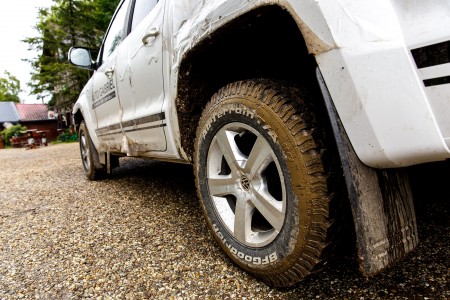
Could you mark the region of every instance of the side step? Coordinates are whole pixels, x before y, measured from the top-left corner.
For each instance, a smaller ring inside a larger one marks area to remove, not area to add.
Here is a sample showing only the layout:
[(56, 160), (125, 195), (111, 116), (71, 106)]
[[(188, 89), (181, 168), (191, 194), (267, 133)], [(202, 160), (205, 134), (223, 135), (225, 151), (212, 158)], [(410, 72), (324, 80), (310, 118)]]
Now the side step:
[(417, 246), (419, 240), (413, 200), (408, 174), (404, 169), (391, 169), (381, 170), (368, 167), (360, 161), (353, 149), (338, 116), (320, 70), (317, 67), (316, 74), (328, 112), (335, 137), (344, 173), (355, 225), (360, 271), (366, 276), (372, 276), (402, 259)]

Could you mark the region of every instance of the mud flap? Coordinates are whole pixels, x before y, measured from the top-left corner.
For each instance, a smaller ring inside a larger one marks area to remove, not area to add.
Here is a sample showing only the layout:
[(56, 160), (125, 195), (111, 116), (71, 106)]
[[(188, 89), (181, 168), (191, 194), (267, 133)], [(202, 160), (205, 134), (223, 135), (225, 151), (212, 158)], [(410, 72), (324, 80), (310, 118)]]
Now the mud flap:
[(104, 169), (108, 175), (111, 174), (111, 171), (113, 167), (111, 165), (111, 155), (109, 151), (105, 151), (107, 152), (100, 152), (99, 156), (98, 154), (99, 166), (100, 166), (99, 169)]
[[(104, 155), (96, 149), (94, 145), (92, 144), (93, 146), (93, 154), (92, 154), (94, 162), (94, 167), (98, 170), (100, 170), (104, 168), (104, 163), (105, 165), (104, 159)], [(92, 143), (92, 139), (91, 142)]]
[(341, 161), (351, 205), (355, 227), (360, 270), (366, 276), (372, 276), (403, 258), (418, 245), (418, 234), (412, 194), (407, 171), (400, 169), (379, 170), (364, 165), (359, 159), (353, 149), (338, 116), (320, 70), (317, 67), (316, 74), (330, 119)]

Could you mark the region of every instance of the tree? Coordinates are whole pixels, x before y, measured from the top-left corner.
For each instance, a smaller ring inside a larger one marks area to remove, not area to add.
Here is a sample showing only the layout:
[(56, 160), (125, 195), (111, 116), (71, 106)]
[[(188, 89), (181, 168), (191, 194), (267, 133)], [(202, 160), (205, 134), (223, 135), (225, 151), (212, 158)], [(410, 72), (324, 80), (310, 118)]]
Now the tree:
[(10, 101), (18, 103), (20, 102), (19, 95), (18, 95), (21, 90), (20, 85), (20, 81), (13, 75), (10, 72), (6, 71), (4, 73), (5, 77), (0, 77), (0, 101)]
[(67, 53), (71, 46), (82, 46), (94, 49), (99, 48), (110, 19), (119, 0), (53, 0), (54, 4), (50, 9), (40, 9), (39, 14), (39, 20), (36, 26), (40, 36), (25, 39), (24, 42), (29, 44), (30, 49), (34, 49), (41, 53), (38, 57), (29, 61), (32, 67), (31, 80), (28, 85), (31, 89), (31, 93), (43, 98), (49, 99), (51, 103), (61, 106), (66, 106), (76, 101), (79, 93), (90, 77), (90, 71), (79, 69), (67, 63)]

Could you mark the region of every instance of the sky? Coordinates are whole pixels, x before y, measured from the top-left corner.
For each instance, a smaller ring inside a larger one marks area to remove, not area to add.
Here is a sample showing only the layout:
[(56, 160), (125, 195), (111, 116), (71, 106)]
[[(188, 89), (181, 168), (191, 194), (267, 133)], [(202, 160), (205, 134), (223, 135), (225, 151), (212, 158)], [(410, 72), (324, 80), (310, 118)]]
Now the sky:
[(0, 76), (3, 77), (5, 69), (19, 79), (24, 92), (19, 94), (22, 103), (42, 103), (42, 99), (38, 99), (34, 96), (29, 96), (30, 91), (26, 83), (30, 81), (31, 65), (28, 63), (21, 60), (23, 59), (30, 59), (38, 55), (36, 52), (28, 51), (28, 44), (21, 42), (24, 38), (38, 36), (37, 31), (33, 28), (37, 22), (38, 7), (50, 7), (52, 4), (52, 0), (0, 0), (0, 29), (1, 33), (0, 44)]

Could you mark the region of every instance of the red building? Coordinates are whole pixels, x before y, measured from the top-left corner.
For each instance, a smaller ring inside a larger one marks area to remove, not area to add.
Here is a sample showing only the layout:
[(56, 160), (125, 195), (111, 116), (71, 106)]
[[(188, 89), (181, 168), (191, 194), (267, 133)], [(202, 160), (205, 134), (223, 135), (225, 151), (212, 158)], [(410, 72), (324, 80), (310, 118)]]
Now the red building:
[(19, 123), (24, 126), (25, 126), (30, 130), (35, 129), (38, 131), (44, 131), (47, 137), (47, 141), (50, 142), (56, 140), (58, 135), (57, 125), (57, 121), (55, 117), (49, 116), (48, 108), (46, 104), (15, 104), (19, 118)]

